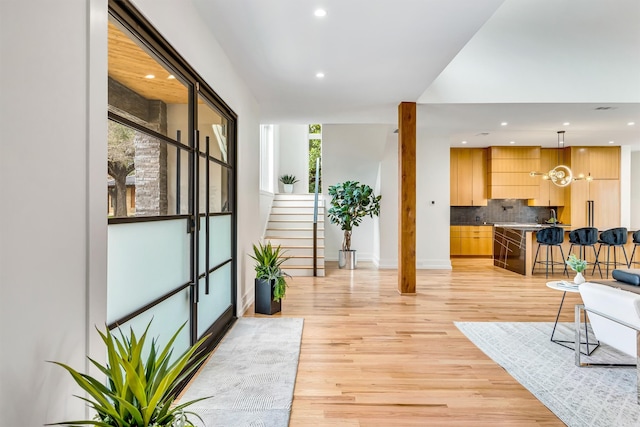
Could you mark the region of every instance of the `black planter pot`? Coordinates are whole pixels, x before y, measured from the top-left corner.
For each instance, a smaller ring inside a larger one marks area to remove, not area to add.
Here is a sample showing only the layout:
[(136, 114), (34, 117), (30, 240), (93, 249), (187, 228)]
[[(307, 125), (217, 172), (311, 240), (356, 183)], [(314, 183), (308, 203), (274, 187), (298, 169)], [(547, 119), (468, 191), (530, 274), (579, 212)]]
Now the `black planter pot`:
[(281, 311), (281, 301), (277, 302), (273, 301), (273, 291), (275, 284), (275, 280), (255, 279), (255, 313), (271, 315)]

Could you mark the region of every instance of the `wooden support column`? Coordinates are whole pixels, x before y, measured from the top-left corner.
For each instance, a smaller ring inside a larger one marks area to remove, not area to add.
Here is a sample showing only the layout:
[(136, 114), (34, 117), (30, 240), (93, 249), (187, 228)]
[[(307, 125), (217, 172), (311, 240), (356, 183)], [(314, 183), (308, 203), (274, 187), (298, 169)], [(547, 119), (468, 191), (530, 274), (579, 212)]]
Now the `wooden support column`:
[(398, 241), (399, 245), (398, 258), (398, 291), (402, 294), (416, 294), (416, 288), (416, 163), (416, 103), (402, 102), (398, 108), (398, 118), (399, 124), (398, 128), (399, 190), (399, 226)]

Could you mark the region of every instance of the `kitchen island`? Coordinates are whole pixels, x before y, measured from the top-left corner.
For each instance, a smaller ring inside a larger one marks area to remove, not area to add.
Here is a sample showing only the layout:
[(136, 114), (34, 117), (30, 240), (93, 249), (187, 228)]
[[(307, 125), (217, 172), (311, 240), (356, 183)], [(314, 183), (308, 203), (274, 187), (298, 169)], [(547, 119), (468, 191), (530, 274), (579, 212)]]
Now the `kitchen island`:
[[(535, 245), (535, 232), (543, 228), (550, 227), (551, 225), (542, 224), (520, 223), (496, 223), (494, 226), (494, 240), (493, 255), (494, 265), (520, 274), (528, 276), (532, 274), (532, 269)], [(562, 227), (568, 229), (568, 226), (562, 224)]]

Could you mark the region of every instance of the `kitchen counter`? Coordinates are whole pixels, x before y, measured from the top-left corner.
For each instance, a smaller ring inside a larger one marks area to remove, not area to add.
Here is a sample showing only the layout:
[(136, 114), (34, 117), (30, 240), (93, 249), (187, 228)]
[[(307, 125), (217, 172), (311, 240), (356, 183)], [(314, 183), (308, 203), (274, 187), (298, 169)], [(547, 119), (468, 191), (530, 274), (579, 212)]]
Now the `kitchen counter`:
[(522, 224), (505, 226), (497, 223), (494, 227), (493, 253), (494, 265), (523, 275), (531, 274), (527, 264), (527, 254), (532, 252), (532, 233), (536, 230), (543, 228), (536, 226), (527, 226)]
[[(531, 275), (536, 245), (535, 232), (544, 228), (551, 227), (551, 225), (541, 224), (501, 223), (494, 224), (494, 236), (493, 247), (494, 265), (524, 275)], [(565, 237), (563, 245), (564, 254), (568, 257), (569, 241), (568, 234), (572, 229), (570, 224), (558, 224), (557, 226), (563, 228), (565, 232)], [(557, 257), (556, 261), (562, 261), (558, 250)]]

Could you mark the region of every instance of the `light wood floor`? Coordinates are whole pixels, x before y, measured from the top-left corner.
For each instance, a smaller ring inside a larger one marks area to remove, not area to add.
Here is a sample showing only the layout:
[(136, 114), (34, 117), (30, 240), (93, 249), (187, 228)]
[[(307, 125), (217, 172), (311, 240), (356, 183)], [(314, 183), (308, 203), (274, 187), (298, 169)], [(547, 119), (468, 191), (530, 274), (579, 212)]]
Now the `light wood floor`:
[[(546, 287), (544, 274), (528, 278), (493, 266), (490, 260), (453, 260), (453, 271), (417, 270), (417, 296), (401, 296), (397, 291), (397, 270), (377, 270), (361, 262), (357, 270), (349, 271), (329, 268), (325, 278), (292, 278), (280, 317), (304, 317), (304, 328), (290, 426), (564, 426), (562, 422), (507, 373), (479, 350), (454, 326), (453, 321), (530, 321), (549, 322), (554, 320), (562, 294)], [(573, 321), (573, 305), (580, 302), (578, 294), (567, 293), (561, 321)], [(252, 306), (244, 316), (254, 316)], [(574, 357), (570, 350), (566, 350), (569, 358)]]

